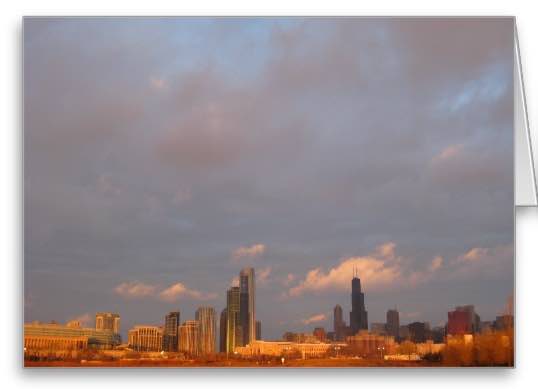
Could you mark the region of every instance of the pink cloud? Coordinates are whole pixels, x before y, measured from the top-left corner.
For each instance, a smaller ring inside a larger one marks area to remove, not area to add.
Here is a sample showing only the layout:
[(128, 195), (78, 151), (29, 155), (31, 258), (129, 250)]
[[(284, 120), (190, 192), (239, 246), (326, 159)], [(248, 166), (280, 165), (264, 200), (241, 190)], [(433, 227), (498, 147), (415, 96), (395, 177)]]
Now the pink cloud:
[(324, 314), (322, 313), (320, 314), (314, 315), (308, 318), (301, 320), (301, 322), (305, 325), (309, 325), (309, 324), (321, 322), (326, 320), (327, 318), (328, 317)]
[(442, 150), (439, 154), (435, 156), (432, 160), (433, 163), (439, 163), (445, 161), (452, 160), (456, 158), (461, 155), (462, 152), (464, 147), (460, 144), (456, 144), (458, 145), (451, 145)]
[(272, 269), (271, 267), (266, 267), (256, 271), (256, 278), (258, 283), (262, 285), (268, 283), (269, 279)]
[(266, 245), (259, 243), (248, 246), (242, 246), (236, 249), (232, 253), (232, 262), (237, 263), (244, 261), (250, 261), (254, 260), (258, 258), (264, 254), (266, 250)]
[(163, 290), (159, 294), (159, 298), (165, 301), (170, 302), (174, 302), (183, 297), (189, 298), (202, 301), (215, 299), (218, 295), (214, 293), (207, 293), (192, 289), (187, 288), (184, 284), (178, 282), (174, 284)]
[(115, 287), (114, 291), (119, 295), (128, 298), (138, 298), (142, 297), (151, 296), (155, 294), (156, 288), (155, 286), (136, 281), (134, 282), (126, 282), (122, 283)]
[[(390, 243), (379, 246), (373, 254), (369, 256), (359, 257), (351, 257), (343, 259), (338, 265), (326, 271), (319, 267), (308, 271), (305, 278), (297, 285), (289, 289), (289, 296), (299, 296), (308, 291), (339, 290), (348, 290), (350, 280), (355, 270), (357, 270), (364, 286), (371, 290), (392, 284), (400, 278), (401, 274), (401, 268), (397, 261), (394, 261), (394, 245)], [(374, 254), (379, 254), (389, 258), (376, 258)]]

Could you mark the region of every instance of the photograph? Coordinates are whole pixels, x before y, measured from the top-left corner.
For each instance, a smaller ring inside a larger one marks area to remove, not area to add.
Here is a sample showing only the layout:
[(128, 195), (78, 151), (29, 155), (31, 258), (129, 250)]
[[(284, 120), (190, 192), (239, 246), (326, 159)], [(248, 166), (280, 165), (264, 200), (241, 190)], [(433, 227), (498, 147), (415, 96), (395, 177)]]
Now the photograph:
[(514, 368), (515, 225), (514, 221), (515, 19), (510, 16), (468, 17), (240, 16), (25, 16), (21, 25), (22, 175), (21, 365), (27, 368), (260, 368)]

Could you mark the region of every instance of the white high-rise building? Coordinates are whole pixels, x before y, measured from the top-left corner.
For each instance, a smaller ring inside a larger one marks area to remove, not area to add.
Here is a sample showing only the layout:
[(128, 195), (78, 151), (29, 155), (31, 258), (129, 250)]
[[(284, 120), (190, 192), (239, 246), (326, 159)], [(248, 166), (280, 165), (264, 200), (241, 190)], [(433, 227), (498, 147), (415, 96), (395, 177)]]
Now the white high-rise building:
[(200, 352), (202, 355), (213, 354), (215, 353), (216, 329), (215, 311), (213, 307), (200, 307), (196, 312), (195, 316), (197, 321), (199, 322), (200, 332), (199, 330), (200, 344)]

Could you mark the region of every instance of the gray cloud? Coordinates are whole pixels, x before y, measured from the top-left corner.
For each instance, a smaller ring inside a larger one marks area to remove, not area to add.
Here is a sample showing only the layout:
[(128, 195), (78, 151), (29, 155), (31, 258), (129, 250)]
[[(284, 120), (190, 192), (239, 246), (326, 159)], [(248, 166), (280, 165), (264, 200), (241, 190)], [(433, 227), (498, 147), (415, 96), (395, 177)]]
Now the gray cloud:
[[(513, 289), (509, 250), (513, 247), (512, 115), (512, 18), (434, 20), (400, 19), (137, 19), (26, 19), (24, 28), (25, 192), (25, 285), (33, 303), (24, 309), (28, 319), (61, 320), (94, 310), (115, 309), (122, 313), (126, 327), (137, 322), (159, 322), (171, 305), (163, 300), (144, 305), (120, 298), (113, 289), (127, 280), (143, 280), (146, 285), (174, 285), (179, 280), (211, 297), (217, 294), (216, 309), (224, 307), (224, 291), (239, 269), (229, 258), (236, 248), (262, 242), (267, 251), (257, 262), (276, 281), (260, 286), (257, 311), (264, 324), (264, 334), (277, 337), (286, 327), (278, 322), (298, 322), (314, 312), (328, 311), (334, 304), (349, 305), (347, 291), (330, 289), (314, 297), (305, 292), (298, 300), (280, 300), (282, 293), (302, 280), (310, 269), (337, 267), (341, 258), (363, 257), (385, 242), (395, 242), (405, 262), (404, 275), (428, 271), (437, 255), (444, 259), (435, 279), (395, 292), (381, 288), (366, 294), (372, 320), (382, 320), (385, 310), (396, 304), (407, 312), (418, 312), (433, 323), (444, 319), (449, 308), (456, 303), (475, 303), (483, 318), (491, 317)], [(452, 260), (477, 247), (486, 250), (485, 262), (475, 262), (465, 277), (450, 269)], [(198, 302), (185, 293), (178, 303), (184, 317), (192, 316)]]

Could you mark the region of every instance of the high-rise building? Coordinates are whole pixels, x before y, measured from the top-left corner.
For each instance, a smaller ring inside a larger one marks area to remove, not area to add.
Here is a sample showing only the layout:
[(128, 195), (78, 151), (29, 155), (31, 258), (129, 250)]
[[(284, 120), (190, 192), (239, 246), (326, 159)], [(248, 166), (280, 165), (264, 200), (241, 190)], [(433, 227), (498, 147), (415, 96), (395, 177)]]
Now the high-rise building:
[(240, 286), (240, 322), (242, 329), (242, 345), (248, 344), (255, 339), (256, 330), (255, 313), (255, 273), (253, 268), (249, 267), (241, 269), (239, 278)]
[(228, 353), (233, 353), (235, 348), (243, 344), (242, 339), (243, 332), (240, 321), (240, 287), (231, 287), (227, 292), (227, 320), (226, 351)]
[(200, 307), (196, 312), (195, 316), (197, 321), (199, 322), (200, 330), (199, 337), (200, 335), (200, 352), (202, 355), (215, 354), (216, 327), (215, 311), (213, 307)]
[(313, 336), (320, 342), (325, 342), (326, 338), (326, 332), (324, 328), (322, 327), (316, 327), (313, 332)]
[(505, 315), (496, 316), (496, 318), (493, 324), (493, 328), (498, 331), (502, 331), (511, 330), (514, 328), (514, 316), (509, 314), (505, 314)]
[(262, 338), (261, 326), (261, 322), (262, 321), (256, 320), (256, 340), (261, 340)]
[(396, 340), (397, 338), (398, 340), (400, 323), (399, 320), (399, 312), (395, 309), (391, 309), (387, 311), (386, 318), (386, 331), (389, 336), (393, 336)]
[(377, 322), (379, 323), (371, 323), (370, 328), (370, 332), (374, 334), (381, 335), (387, 335), (386, 326), (386, 324), (385, 323), (381, 323)]
[(424, 322), (415, 322), (408, 324), (409, 333), (409, 337), (412, 342), (417, 343), (423, 343), (427, 340), (431, 338), (429, 324)]
[(196, 320), (187, 320), (180, 326), (179, 331), (179, 351), (182, 352), (191, 357), (196, 357), (200, 355), (200, 323)]
[(120, 315), (116, 313), (106, 312), (97, 312), (95, 320), (95, 328), (98, 330), (110, 330), (117, 334), (121, 333), (120, 332)]
[(224, 308), (221, 313), (220, 318), (220, 322), (219, 329), (220, 333), (219, 342), (219, 352), (223, 352), (222, 353), (226, 352), (227, 338), (227, 308)]
[(128, 343), (131, 348), (136, 351), (161, 351), (162, 349), (163, 327), (152, 326), (138, 325), (131, 329), (128, 333)]
[(480, 317), (476, 313), (473, 305), (467, 305), (465, 306), (460, 306), (456, 307), (454, 311), (448, 312), (447, 334), (452, 335), (471, 334), (479, 331), (480, 327)]
[(350, 313), (350, 325), (352, 334), (356, 334), (360, 330), (368, 330), (368, 326), (367, 311), (365, 310), (364, 295), (361, 290), (360, 278), (357, 277), (357, 274), (354, 274), (352, 281), (352, 291), (351, 295), (352, 303), (352, 310)]
[(163, 350), (169, 352), (177, 352), (179, 345), (179, 336), (180, 316), (180, 312), (178, 311), (168, 313), (165, 317), (165, 324), (163, 334)]
[(343, 338), (343, 329), (345, 326), (345, 324), (343, 320), (343, 311), (341, 306), (337, 304), (334, 308), (333, 313), (334, 314), (333, 321), (333, 329), (335, 336), (336, 340), (342, 340)]

